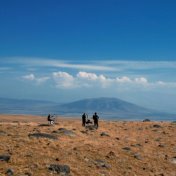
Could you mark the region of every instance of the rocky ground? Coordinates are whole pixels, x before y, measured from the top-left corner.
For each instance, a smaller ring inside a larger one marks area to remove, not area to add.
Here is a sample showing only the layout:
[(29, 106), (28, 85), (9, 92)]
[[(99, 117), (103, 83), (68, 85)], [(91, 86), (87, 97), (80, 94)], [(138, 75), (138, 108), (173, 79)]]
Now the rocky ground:
[(90, 126), (88, 129), (81, 126), (81, 121), (77, 119), (69, 119), (57, 118), (57, 122), (55, 125), (49, 126), (45, 118), (34, 116), (17, 116), (0, 115), (0, 176), (38, 176), (59, 175), (82, 176), (176, 176), (176, 123), (168, 122), (140, 122), (110, 121), (100, 121), (100, 126), (97, 130)]

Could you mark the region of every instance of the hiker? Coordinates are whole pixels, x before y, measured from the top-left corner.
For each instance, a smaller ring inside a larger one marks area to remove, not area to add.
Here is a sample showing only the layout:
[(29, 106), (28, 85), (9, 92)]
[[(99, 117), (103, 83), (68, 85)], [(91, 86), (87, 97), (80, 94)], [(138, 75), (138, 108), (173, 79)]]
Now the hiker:
[(93, 116), (94, 124), (95, 127), (98, 128), (98, 121), (99, 117), (96, 112), (95, 112)]
[(47, 118), (50, 125), (54, 124), (54, 120), (53, 115), (52, 117), (49, 113), (48, 116), (48, 118)]
[(83, 113), (82, 118), (82, 126), (85, 126), (86, 120), (86, 115), (87, 114)]

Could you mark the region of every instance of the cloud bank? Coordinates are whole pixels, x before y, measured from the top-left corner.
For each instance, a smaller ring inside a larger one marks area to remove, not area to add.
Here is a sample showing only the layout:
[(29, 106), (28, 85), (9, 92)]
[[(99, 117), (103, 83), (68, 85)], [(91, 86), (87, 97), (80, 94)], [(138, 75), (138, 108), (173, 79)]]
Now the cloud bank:
[(153, 82), (149, 81), (146, 77), (134, 77), (132, 78), (127, 76), (115, 77), (108, 77), (102, 74), (96, 74), (96, 73), (80, 71), (75, 75), (73, 75), (67, 72), (57, 71), (59, 72), (52, 72), (51, 76), (40, 77), (36, 77), (33, 73), (26, 75), (22, 76), (23, 79), (28, 81), (35, 82), (40, 85), (45, 82), (49, 80), (52, 80), (55, 86), (56, 87), (62, 89), (70, 89), (86, 87), (95, 87), (104, 88), (117, 87), (121, 86), (121, 88), (130, 86), (137, 87), (143, 89), (143, 88), (147, 89), (162, 87), (176, 87), (176, 82), (166, 82), (158, 80), (158, 81)]
[(22, 76), (23, 81), (24, 80), (33, 81), (38, 84), (41, 84), (45, 82), (51, 78), (47, 77), (37, 77), (33, 74), (30, 74)]

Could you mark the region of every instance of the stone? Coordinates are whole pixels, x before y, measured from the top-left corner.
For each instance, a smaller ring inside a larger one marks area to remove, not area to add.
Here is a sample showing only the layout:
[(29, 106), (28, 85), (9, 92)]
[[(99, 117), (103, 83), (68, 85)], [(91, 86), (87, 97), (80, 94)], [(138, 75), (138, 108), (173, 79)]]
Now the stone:
[(163, 144), (159, 144), (158, 147), (164, 148), (166, 146)]
[(135, 147), (141, 147), (142, 145), (138, 143), (137, 144), (133, 144), (130, 146)]
[(86, 129), (91, 130), (96, 130), (97, 128), (93, 125), (89, 125), (85, 127)]
[(144, 119), (143, 122), (150, 122), (150, 119)]
[(86, 134), (87, 134), (87, 131), (82, 131), (84, 130), (80, 131), (81, 133)]
[(27, 173), (26, 171), (25, 176), (32, 176), (32, 174), (28, 172)]
[(116, 156), (116, 154), (112, 151), (110, 151), (106, 156), (106, 158), (115, 158)]
[(156, 138), (155, 141), (159, 142), (161, 139), (162, 138)]
[(154, 124), (153, 127), (156, 128), (161, 128), (161, 126), (157, 124)]
[(70, 167), (67, 165), (52, 164), (48, 167), (49, 171), (55, 172), (53, 173), (68, 175), (70, 172)]
[(8, 170), (7, 168), (6, 175), (9, 176), (13, 176), (14, 175), (14, 171), (10, 168)]
[(172, 162), (170, 163), (176, 164), (176, 156), (174, 157), (170, 160)]
[(6, 132), (2, 131), (0, 131), (0, 136), (3, 136), (7, 135)]
[(53, 133), (58, 133), (56, 134), (64, 135), (72, 137), (76, 136), (76, 134), (71, 130), (69, 130), (65, 128), (60, 128), (56, 131), (53, 131)]
[(135, 153), (134, 155), (134, 159), (135, 158), (139, 160), (143, 159), (142, 158), (140, 154), (139, 153)]
[(109, 134), (105, 133), (107, 132), (103, 132), (99, 135), (102, 136), (108, 136), (109, 138)]
[(95, 160), (95, 163), (97, 167), (106, 168), (108, 169), (112, 166), (110, 165), (104, 161), (102, 160)]
[(0, 161), (4, 161), (8, 162), (10, 160), (10, 156), (8, 155), (0, 155)]
[(123, 150), (130, 151), (132, 149), (129, 147), (126, 147), (122, 148)]
[(52, 139), (56, 140), (58, 138), (55, 136), (50, 134), (44, 133), (35, 133), (27, 135), (30, 137), (41, 138), (45, 138)]

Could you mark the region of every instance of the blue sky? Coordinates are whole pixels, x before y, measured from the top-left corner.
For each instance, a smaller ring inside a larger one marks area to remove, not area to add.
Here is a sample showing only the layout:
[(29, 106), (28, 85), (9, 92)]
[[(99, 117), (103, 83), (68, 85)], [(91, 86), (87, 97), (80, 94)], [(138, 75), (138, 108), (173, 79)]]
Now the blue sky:
[(0, 77), (1, 81), (0, 88), (0, 97), (23, 98), (50, 100), (61, 102), (66, 101), (71, 101), (83, 98), (104, 96), (113, 97), (118, 97), (139, 104), (139, 105), (169, 112), (176, 112), (176, 107), (175, 103), (176, 95), (176, 31), (176, 2), (173, 0), (157, 0), (153, 1), (149, 0), (138, 1), (124, 0), (91, 0), (87, 1), (55, 0), (50, 1), (48, 0), (29, 1), (15, 0), (0, 1)]

